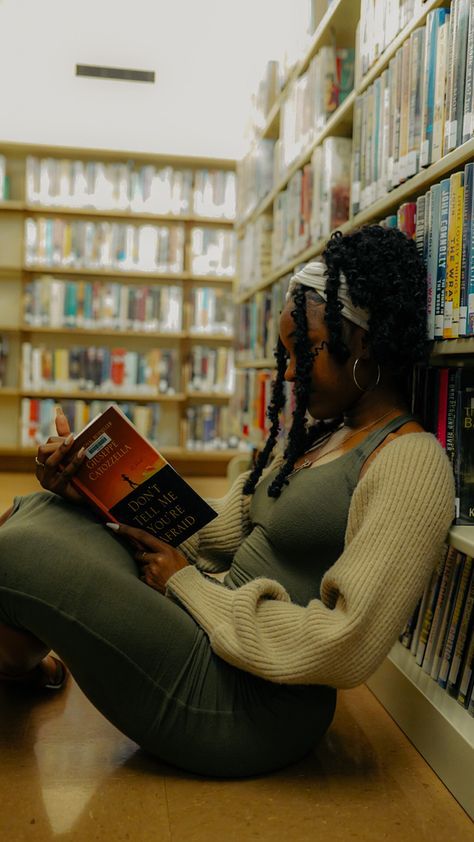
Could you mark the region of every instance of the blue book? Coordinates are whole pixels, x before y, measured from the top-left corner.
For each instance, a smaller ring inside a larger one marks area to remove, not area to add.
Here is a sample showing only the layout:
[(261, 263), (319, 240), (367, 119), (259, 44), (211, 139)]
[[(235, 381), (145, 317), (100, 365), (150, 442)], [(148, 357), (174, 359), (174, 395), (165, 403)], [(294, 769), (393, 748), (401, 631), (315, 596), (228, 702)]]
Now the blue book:
[(439, 241), (437, 253), (437, 267), (435, 301), (435, 328), (434, 339), (443, 339), (444, 321), (444, 309), (446, 278), (446, 266), (448, 235), (450, 192), (450, 179), (442, 179), (440, 186), (441, 190), (440, 195), (439, 236)]
[(425, 59), (424, 66), (423, 99), (421, 144), (420, 165), (426, 166), (432, 163), (433, 124), (435, 105), (435, 86), (437, 62), (437, 45), (439, 28), (444, 24), (447, 14), (447, 10), (443, 8), (431, 11), (427, 16), (426, 25)]
[(465, 166), (464, 173), (463, 225), (461, 265), (460, 319), (459, 322), (459, 336), (466, 336), (468, 333), (468, 315), (469, 293), (469, 275), (471, 262), (470, 257), (472, 237), (472, 207), (474, 187), (474, 163), (470, 163)]

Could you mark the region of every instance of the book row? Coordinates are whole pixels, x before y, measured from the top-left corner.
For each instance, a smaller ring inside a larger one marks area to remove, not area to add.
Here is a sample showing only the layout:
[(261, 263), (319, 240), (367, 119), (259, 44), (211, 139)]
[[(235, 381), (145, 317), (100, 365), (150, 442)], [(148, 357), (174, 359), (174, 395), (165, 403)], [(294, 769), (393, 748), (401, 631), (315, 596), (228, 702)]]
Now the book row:
[(71, 159), (41, 158), (29, 155), (26, 160), (26, 200), (29, 204), (41, 206), (105, 210), (127, 210), (138, 213), (193, 215), (232, 220), (235, 216), (236, 192), (235, 172), (213, 169), (176, 169), (171, 166), (157, 167), (153, 164), (141, 165), (132, 161), (117, 163)]
[[(236, 431), (236, 422), (226, 407), (206, 403), (188, 407), (186, 412), (185, 427), (186, 446), (191, 450), (237, 449), (242, 446)], [(57, 401), (49, 398), (24, 398), (21, 403), (20, 440), (22, 447), (31, 447), (43, 443), (49, 436), (56, 435), (54, 421)], [(132, 401), (114, 401), (136, 427), (141, 434), (159, 448), (165, 449), (164, 440), (169, 438), (169, 431), (165, 429), (164, 408), (156, 403), (149, 405)], [(113, 402), (105, 399), (92, 401), (82, 400), (61, 400), (61, 407), (68, 419), (71, 430), (79, 431)], [(178, 446), (178, 427), (175, 441), (171, 446)]]
[(189, 450), (218, 450), (239, 448), (240, 444), (240, 426), (236, 416), (228, 406), (221, 406), (206, 403), (198, 405), (191, 405), (186, 407), (186, 432), (185, 436), (186, 446)]
[[(239, 420), (238, 437), (252, 447), (260, 450), (268, 435), (270, 424), (267, 414), (267, 410), (271, 397), (271, 390), (275, 372), (269, 368), (260, 370), (237, 370), (235, 394), (229, 408)], [(280, 416), (280, 435), (284, 436), (284, 431), (290, 428), (295, 405), (292, 384), (284, 383), (286, 398), (285, 406)]]
[(416, 29), (392, 58), (388, 67), (356, 101), (354, 106), (351, 211), (353, 215), (369, 206), (377, 199), (418, 172), (421, 168), (439, 160), (449, 152), (471, 138), (474, 128), (473, 114), (474, 30), (474, 0), (453, 0), (450, 11), (444, 8), (435, 9), (428, 14), (425, 26)]
[(413, 412), (420, 418), (425, 429), (434, 434), (445, 449), (452, 466), (455, 480), (456, 498), (456, 511), (455, 524), (474, 525), (474, 368), (465, 366), (449, 367), (441, 366), (425, 366), (415, 368), (413, 383)]
[(232, 395), (235, 387), (235, 373), (234, 350), (223, 346), (215, 348), (198, 345), (192, 349), (189, 356), (189, 390), (197, 392), (211, 392)]
[(286, 188), (278, 194), (274, 202), (273, 220), (270, 216), (258, 217), (256, 221), (246, 226), (243, 238), (238, 241), (239, 290), (244, 291), (262, 279), (268, 270), (277, 268), (319, 240), (328, 237), (332, 231), (348, 220), (351, 188), (351, 156), (352, 142), (348, 138), (328, 137), (314, 150), (310, 162), (292, 176)]
[(354, 48), (339, 48), (331, 45), (322, 47), (310, 62), (308, 70), (296, 78), (288, 87), (281, 107), (280, 126), (280, 135), (274, 150), (275, 162), (274, 171), (277, 178), (281, 178), (294, 161), (309, 148), (337, 108), (342, 104), (354, 87)]
[[(51, 398), (23, 398), (21, 402), (20, 433), (21, 447), (31, 447), (43, 443), (51, 436), (57, 435), (54, 421), (58, 402)], [(131, 402), (115, 402), (143, 436), (152, 442), (159, 443), (160, 437), (161, 406), (156, 403), (149, 405)], [(73, 432), (79, 432), (93, 419), (107, 408), (111, 402), (105, 399), (89, 401), (83, 400), (70, 400), (62, 399), (61, 407), (68, 420), (70, 428)]]
[[(33, 327), (70, 328), (131, 330), (148, 334), (155, 333), (177, 332), (183, 330), (183, 285), (128, 285), (118, 282), (65, 280), (49, 276), (40, 276), (26, 283), (24, 288), (23, 317), (25, 323)], [(231, 292), (227, 289), (211, 287), (194, 287), (190, 294), (189, 331), (196, 335), (222, 334), (233, 336), (233, 304)]]
[(314, 151), (310, 162), (292, 176), (286, 189), (277, 195), (274, 205), (272, 243), (272, 265), (275, 269), (303, 251), (314, 242), (329, 236), (332, 231), (348, 220), (349, 216), (352, 141), (342, 137), (328, 137)]
[(281, 127), (279, 140), (260, 139), (238, 165), (238, 217), (242, 218), (251, 212), (279, 181), (293, 162), (309, 148), (330, 117), (352, 90), (354, 82), (354, 53), (352, 49), (329, 46), (322, 48), (313, 59), (307, 71), (296, 79), (288, 88), (281, 109)]
[(450, 546), (434, 571), (420, 602), (400, 637), (402, 644), (410, 650), (418, 666), (474, 717), (474, 566), (472, 558)]
[(162, 285), (146, 286), (98, 281), (77, 281), (60, 279), (49, 276), (40, 276), (26, 283), (24, 288), (23, 317), (25, 323), (33, 327), (101, 328), (145, 332), (173, 332), (182, 330), (183, 316), (183, 290), (181, 285)]
[[(134, 225), (116, 222), (75, 220), (44, 217), (27, 218), (25, 225), (25, 266), (66, 267), (120, 271), (157, 272), (181, 273), (184, 269), (185, 230), (183, 224), (159, 225)], [(191, 232), (190, 255), (190, 271), (197, 275), (211, 275), (231, 277), (235, 270), (235, 236), (232, 231), (194, 227)]]
[(156, 348), (143, 353), (128, 350), (122, 347), (114, 347), (74, 346), (70, 348), (51, 348), (44, 346), (34, 346), (26, 341), (22, 346), (21, 369), (23, 390), (44, 391), (53, 388), (60, 390), (116, 392), (122, 390), (128, 393), (135, 391), (143, 395), (174, 394), (180, 390), (179, 356), (176, 349), (168, 349)]
[(279, 329), (279, 316), (285, 304), (285, 298), (291, 275), (286, 275), (275, 282), (270, 288), (258, 292), (249, 300), (239, 305), (237, 310), (236, 349), (236, 362), (244, 363), (255, 360), (271, 359), (277, 344)]
[(366, 74), (373, 64), (399, 33), (410, 21), (415, 13), (420, 9), (424, 0), (361, 0), (360, 19), (356, 36), (357, 50), (359, 58), (359, 74), (362, 76)]
[(415, 236), (419, 250), (423, 256), (427, 270), (427, 335), (429, 339), (448, 339), (474, 335), (474, 163), (468, 163), (462, 172), (457, 172), (431, 187), (429, 191), (418, 198), (414, 208), (412, 203), (406, 206), (406, 219), (415, 218)]

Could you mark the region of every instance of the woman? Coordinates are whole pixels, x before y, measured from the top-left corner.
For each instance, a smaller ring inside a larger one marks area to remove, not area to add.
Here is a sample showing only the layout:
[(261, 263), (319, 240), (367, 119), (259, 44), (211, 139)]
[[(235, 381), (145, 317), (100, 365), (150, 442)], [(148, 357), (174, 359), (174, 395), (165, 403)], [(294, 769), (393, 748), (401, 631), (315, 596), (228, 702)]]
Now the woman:
[[(17, 499), (0, 531), (0, 669), (4, 678), (26, 686), (63, 684), (63, 665), (46, 654), (54, 647), (89, 698), (110, 721), (148, 751), (187, 770), (212, 775), (248, 775), (272, 770), (298, 759), (312, 748), (333, 720), (337, 687), (352, 687), (364, 681), (383, 660), (410, 615), (441, 552), (454, 510), (453, 478), (447, 458), (434, 437), (424, 431), (409, 413), (406, 390), (409, 368), (424, 355), (424, 272), (414, 244), (399, 232), (371, 226), (347, 236), (333, 235), (323, 254), (324, 263), (314, 262), (293, 277), (280, 324), (276, 378), (269, 414), (272, 431), (253, 471), (240, 477), (222, 501), (211, 501), (221, 514), (177, 550), (139, 530), (122, 526), (115, 532), (105, 529), (81, 502), (69, 481), (80, 459), (67, 463), (69, 429), (63, 415), (57, 418), (59, 437), (38, 448), (37, 477), (47, 492)], [(262, 473), (276, 440), (285, 379), (294, 383), (296, 406), (285, 452)], [(223, 583), (207, 574), (227, 570)], [(319, 422), (307, 427), (306, 412)]]

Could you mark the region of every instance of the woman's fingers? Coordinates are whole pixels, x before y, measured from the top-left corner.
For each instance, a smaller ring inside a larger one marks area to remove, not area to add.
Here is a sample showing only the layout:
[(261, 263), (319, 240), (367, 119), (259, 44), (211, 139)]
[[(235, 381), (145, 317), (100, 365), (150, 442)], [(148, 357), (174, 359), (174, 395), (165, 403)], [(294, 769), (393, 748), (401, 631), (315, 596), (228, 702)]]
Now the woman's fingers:
[(66, 437), (70, 435), (71, 431), (69, 425), (68, 419), (59, 406), (56, 411), (55, 424), (58, 435), (62, 437)]
[(166, 543), (148, 533), (144, 530), (123, 524), (107, 523), (106, 525), (112, 530), (133, 540), (138, 542), (145, 547), (150, 549), (152, 551), (156, 552), (168, 547)]

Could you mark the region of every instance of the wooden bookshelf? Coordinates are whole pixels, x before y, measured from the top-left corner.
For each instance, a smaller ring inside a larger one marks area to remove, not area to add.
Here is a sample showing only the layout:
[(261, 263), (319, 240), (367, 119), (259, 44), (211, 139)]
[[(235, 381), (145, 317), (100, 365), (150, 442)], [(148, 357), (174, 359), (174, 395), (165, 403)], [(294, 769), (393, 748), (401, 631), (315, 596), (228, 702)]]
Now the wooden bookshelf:
[[(469, 814), (474, 817), (474, 723), (469, 714), (418, 666), (408, 650), (398, 643), (379, 669), (369, 681), (368, 685)], [(280, 177), (274, 187), (253, 209), (238, 219), (237, 226), (238, 235), (243, 236), (248, 225), (255, 223), (260, 216), (273, 214), (275, 200), (297, 171), (310, 162), (314, 151), (329, 136), (351, 137), (355, 101), (388, 66), (392, 58), (414, 30), (425, 23), (427, 15), (436, 8), (449, 5), (447, 0), (428, 0), (418, 6), (410, 21), (396, 36), (361, 79), (356, 79), (355, 89), (330, 118), (322, 131)], [(367, 223), (377, 222), (396, 210), (404, 201), (414, 201), (433, 185), (474, 159), (474, 137), (408, 179), (340, 226), (342, 233), (348, 233)], [(290, 79), (290, 83), (303, 73), (318, 50), (331, 36), (338, 46), (350, 46), (342, 43), (342, 26), (346, 25), (346, 37), (352, 32), (353, 45), (360, 3), (349, 0), (335, 0), (323, 17), (308, 48)], [(296, 267), (320, 255), (327, 241), (326, 237), (272, 269), (249, 288), (238, 290), (236, 300), (241, 303), (249, 301), (258, 293), (269, 288), (282, 277), (294, 271)], [(431, 356), (433, 361), (445, 364), (452, 358), (459, 362), (473, 353), (474, 343), (469, 337), (432, 343)], [(474, 527), (452, 527), (448, 541), (463, 552), (474, 555)], [(279, 116), (285, 93), (280, 96), (256, 140), (268, 137), (278, 139)], [(273, 359), (256, 359), (252, 352), (240, 351), (237, 364), (238, 369), (259, 369), (276, 367)]]
[[(196, 274), (191, 271), (191, 233), (195, 227), (232, 231), (235, 221), (223, 216), (215, 216), (212, 209), (206, 216), (193, 212), (192, 195), (189, 212), (180, 214), (112, 209), (52, 205), (47, 198), (45, 204), (31, 204), (26, 194), (26, 158), (30, 155), (40, 159), (47, 158), (105, 162), (133, 162), (136, 167), (152, 163), (156, 168), (171, 166), (176, 169), (235, 171), (235, 161), (196, 157), (154, 155), (122, 151), (22, 144), (0, 142), (0, 151), (6, 156), (12, 198), (0, 202), (0, 279), (3, 301), (8, 301), (6, 310), (2, 307), (0, 332), (9, 338), (11, 366), (7, 371), (6, 387), (0, 389), (3, 428), (8, 431), (3, 438), (0, 425), (0, 469), (25, 465), (25, 449), (19, 446), (21, 400), (26, 397), (71, 400), (104, 400), (163, 405), (159, 423), (164, 425), (164, 441), (176, 442), (171, 449), (179, 462), (179, 471), (186, 473), (186, 408), (192, 401), (199, 405), (205, 401), (224, 407), (231, 397), (218, 392), (188, 393), (186, 358), (194, 345), (203, 344), (231, 346), (234, 338), (230, 334), (190, 330), (192, 292), (199, 285), (232, 289), (235, 277), (219, 274)], [(184, 230), (184, 271), (151, 272), (134, 269), (34, 264), (25, 264), (24, 231), (26, 217), (37, 217), (150, 224), (182, 225)], [(22, 305), (24, 285), (39, 275), (47, 275), (66, 280), (92, 280), (147, 285), (180, 285), (183, 293), (183, 329), (179, 331), (149, 331), (96, 326), (76, 327), (26, 324), (23, 320)], [(181, 389), (175, 394), (148, 394), (138, 389), (112, 391), (64, 389), (52, 384), (38, 391), (21, 387), (21, 341), (30, 340), (53, 347), (62, 343), (69, 348), (71, 340), (86, 345), (95, 341), (110, 347), (114, 339), (133, 348), (148, 348), (151, 341), (158, 347), (169, 345), (178, 351), (178, 363), (181, 370)], [(219, 451), (215, 457), (212, 451), (195, 450), (188, 469), (195, 473), (222, 475), (237, 450)], [(163, 444), (161, 449), (172, 452)]]

